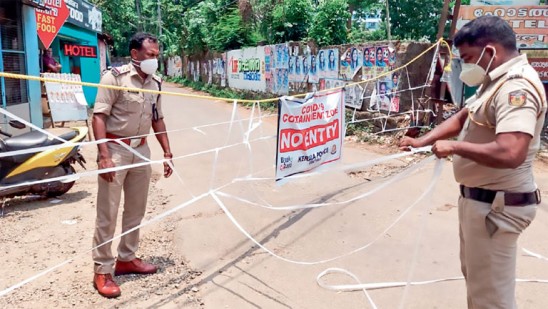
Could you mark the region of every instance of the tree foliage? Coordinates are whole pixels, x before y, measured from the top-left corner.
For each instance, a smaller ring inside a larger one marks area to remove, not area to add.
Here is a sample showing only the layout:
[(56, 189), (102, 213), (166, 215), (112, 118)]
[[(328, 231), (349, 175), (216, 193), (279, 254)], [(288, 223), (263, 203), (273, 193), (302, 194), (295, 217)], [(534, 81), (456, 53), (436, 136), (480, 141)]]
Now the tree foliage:
[(284, 2), (276, 4), (273, 10), (272, 17), (272, 25), (273, 39), (269, 43), (278, 43), (290, 41), (298, 41), (306, 38), (310, 24), (313, 8), (311, 0), (285, 0)]
[[(435, 39), (444, 0), (421, 0), (419, 4), (413, 0), (90, 0), (103, 11), (103, 30), (114, 38), (115, 45), (113, 54), (117, 56), (128, 55), (127, 47), (129, 38), (137, 31), (142, 30), (159, 35), (165, 55), (177, 54), (183, 51), (189, 54), (200, 53), (208, 51), (221, 51), (255, 45), (259, 42), (272, 44), (290, 41), (314, 40), (321, 46), (387, 39), (386, 23), (379, 30), (370, 31), (365, 28), (365, 18), (379, 15), (386, 22), (386, 1), (390, 9), (390, 26), (392, 39)], [(158, 2), (160, 2), (161, 21), (158, 20)], [(463, 0), (463, 4), (469, 1)]]
[(348, 4), (347, 0), (324, 0), (319, 3), (317, 11), (315, 15), (309, 32), (310, 38), (314, 39), (319, 44), (323, 46), (326, 45), (346, 44), (348, 39), (347, 34), (347, 21), (350, 16), (348, 9)]

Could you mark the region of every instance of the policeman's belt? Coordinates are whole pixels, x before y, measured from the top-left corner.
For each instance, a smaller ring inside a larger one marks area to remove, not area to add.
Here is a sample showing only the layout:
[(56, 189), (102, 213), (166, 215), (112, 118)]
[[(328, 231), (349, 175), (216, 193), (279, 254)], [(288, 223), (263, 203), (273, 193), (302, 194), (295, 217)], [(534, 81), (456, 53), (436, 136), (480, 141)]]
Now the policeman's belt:
[[(124, 138), (124, 137), (109, 133), (106, 133), (106, 138), (109, 139), (116, 139), (128, 145), (133, 148), (135, 148), (144, 145), (146, 142), (146, 137), (138, 138)], [(114, 141), (109, 141), (115, 143), (117, 143)]]
[[(526, 206), (536, 204), (540, 204), (541, 200), (540, 191), (537, 189), (536, 191), (527, 193), (505, 193), (504, 196), (506, 206)], [(461, 185), (460, 186), (460, 190), (462, 197), (474, 200), (481, 202), (490, 204), (494, 201), (497, 191), (490, 190), (479, 188), (471, 188)]]

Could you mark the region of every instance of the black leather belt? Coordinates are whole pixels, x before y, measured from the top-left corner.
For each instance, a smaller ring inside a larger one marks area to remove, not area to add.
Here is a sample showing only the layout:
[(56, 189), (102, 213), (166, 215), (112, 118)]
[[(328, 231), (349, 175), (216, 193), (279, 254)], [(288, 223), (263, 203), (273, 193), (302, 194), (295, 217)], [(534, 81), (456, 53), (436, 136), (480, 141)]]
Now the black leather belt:
[[(536, 204), (540, 204), (541, 198), (540, 191), (537, 189), (536, 191), (527, 193), (505, 193), (504, 196), (506, 206), (526, 206)], [(478, 188), (471, 188), (461, 185), (460, 186), (460, 192), (463, 197), (481, 202), (487, 203), (491, 204), (494, 200), (497, 191), (490, 190)]]

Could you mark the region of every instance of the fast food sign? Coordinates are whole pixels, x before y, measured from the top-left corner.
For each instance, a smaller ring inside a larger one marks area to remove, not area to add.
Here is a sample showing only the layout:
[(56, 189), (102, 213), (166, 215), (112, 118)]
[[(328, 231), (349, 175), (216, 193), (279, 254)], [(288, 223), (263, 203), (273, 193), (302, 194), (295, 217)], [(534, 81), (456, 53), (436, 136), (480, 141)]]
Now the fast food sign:
[(69, 16), (69, 10), (66, 5), (64, 0), (43, 0), (43, 5), (46, 9), (35, 8), (35, 12), (38, 36), (46, 49), (49, 48), (52, 42)]

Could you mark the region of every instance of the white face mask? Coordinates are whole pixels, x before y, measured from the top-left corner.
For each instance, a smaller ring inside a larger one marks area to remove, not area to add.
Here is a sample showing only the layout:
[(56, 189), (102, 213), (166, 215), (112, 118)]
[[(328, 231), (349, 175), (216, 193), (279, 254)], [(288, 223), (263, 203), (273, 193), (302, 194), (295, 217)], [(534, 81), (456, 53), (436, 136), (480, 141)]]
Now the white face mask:
[(152, 59), (148, 59), (138, 62), (140, 61), (134, 60), (132, 58), (133, 65), (141, 69), (142, 72), (148, 75), (152, 75), (153, 74), (157, 71), (158, 67), (158, 60), (154, 58)]
[(479, 60), (475, 63), (462, 63), (462, 70), (459, 77), (465, 84), (472, 87), (477, 86), (481, 84), (485, 81), (485, 78), (490, 67), (496, 55), (496, 49), (492, 48), (494, 52), (493, 56), (490, 61), (486, 70), (481, 67), (478, 63), (480, 62), (487, 47), (485, 47), (480, 55)]

